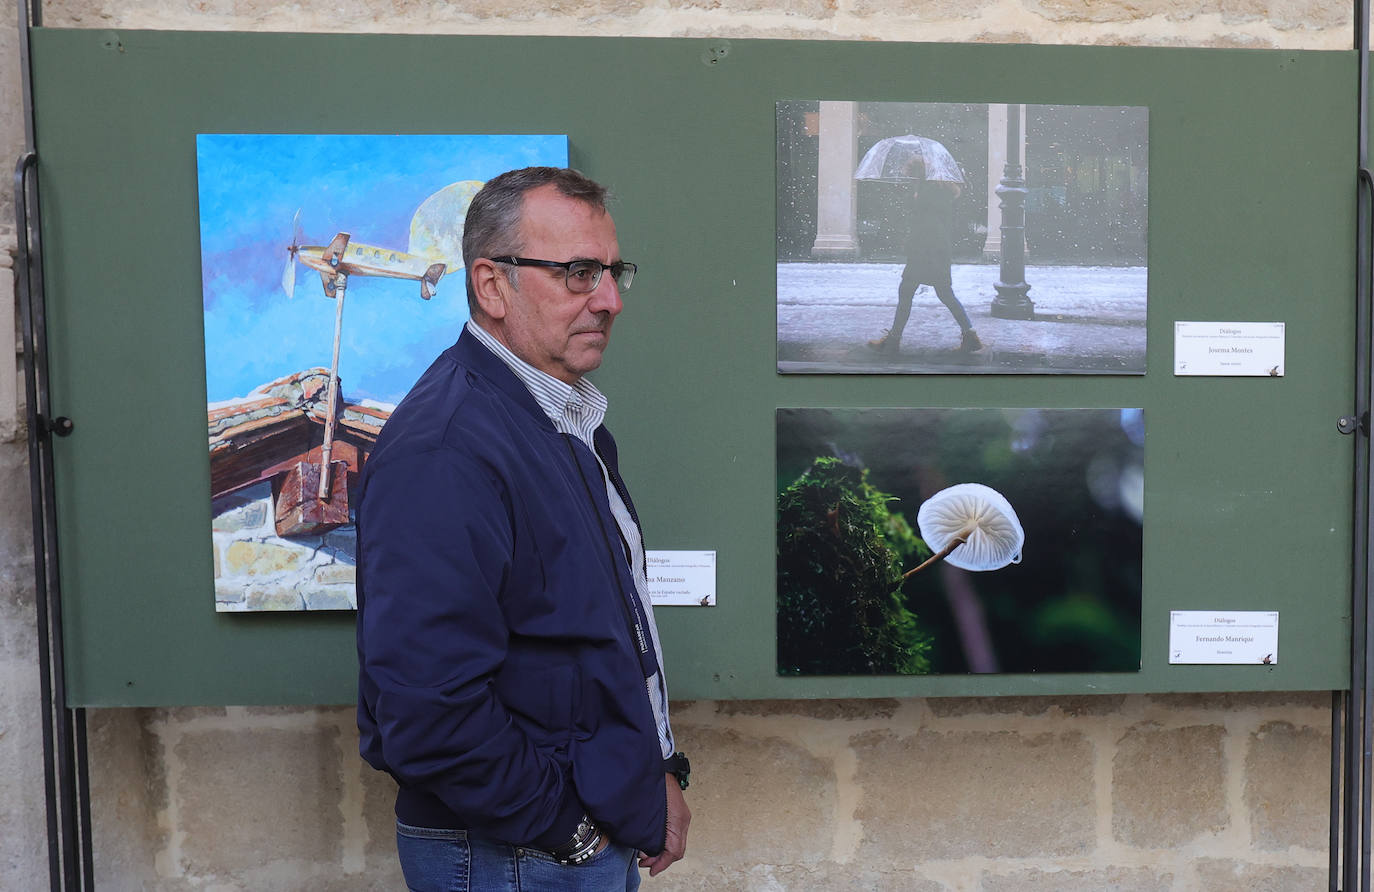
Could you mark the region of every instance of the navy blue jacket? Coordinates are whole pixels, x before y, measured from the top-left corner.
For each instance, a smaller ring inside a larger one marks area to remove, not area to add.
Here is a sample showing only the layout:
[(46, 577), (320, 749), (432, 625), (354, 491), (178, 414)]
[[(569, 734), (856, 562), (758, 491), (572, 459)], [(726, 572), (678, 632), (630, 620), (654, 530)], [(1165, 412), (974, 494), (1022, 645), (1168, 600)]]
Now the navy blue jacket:
[[(522, 382), (496, 357), (467, 332), (428, 369), (392, 414), (364, 468), (357, 502), (359, 707), (360, 751), (370, 765), (389, 772), (400, 784), (396, 809), (400, 821), (418, 826), (460, 828), (507, 842), (550, 849), (570, 839), (584, 810), (617, 842), (656, 855), (666, 843), (666, 791), (662, 755), (645, 682), (658, 669), (651, 644), (596, 457), (579, 439), (558, 433)], [(628, 493), (618, 476), (614, 441), (602, 426), (594, 441), (632, 513)]]

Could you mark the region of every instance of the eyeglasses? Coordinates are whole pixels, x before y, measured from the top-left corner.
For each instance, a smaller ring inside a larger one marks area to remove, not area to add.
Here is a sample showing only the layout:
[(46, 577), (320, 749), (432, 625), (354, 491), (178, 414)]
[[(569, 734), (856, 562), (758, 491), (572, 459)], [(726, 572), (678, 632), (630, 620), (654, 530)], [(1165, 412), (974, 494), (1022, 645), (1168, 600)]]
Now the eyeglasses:
[(510, 264), (516, 266), (538, 266), (563, 269), (565, 273), (565, 283), (569, 290), (575, 293), (588, 293), (596, 290), (604, 271), (609, 270), (619, 290), (623, 292), (629, 290), (637, 270), (637, 264), (620, 261), (609, 265), (590, 259), (561, 262), (504, 255), (488, 258), (493, 262)]

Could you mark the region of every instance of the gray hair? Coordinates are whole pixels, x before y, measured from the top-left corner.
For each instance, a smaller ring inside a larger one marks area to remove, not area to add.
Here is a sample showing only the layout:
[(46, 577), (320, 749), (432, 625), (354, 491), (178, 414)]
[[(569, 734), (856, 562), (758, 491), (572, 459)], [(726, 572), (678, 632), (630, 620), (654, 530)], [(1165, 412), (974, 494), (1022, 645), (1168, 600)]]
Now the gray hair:
[[(503, 173), (489, 180), (473, 198), (466, 215), (462, 244), (463, 259), (466, 270), (470, 271), (472, 262), (480, 258), (519, 253), (523, 248), (520, 231), (525, 192), (546, 185), (553, 185), (560, 194), (604, 211), (609, 193), (605, 187), (571, 168), (527, 167)], [(470, 314), (479, 311), (469, 272), (464, 274)], [(512, 267), (507, 278), (516, 285), (516, 269)]]

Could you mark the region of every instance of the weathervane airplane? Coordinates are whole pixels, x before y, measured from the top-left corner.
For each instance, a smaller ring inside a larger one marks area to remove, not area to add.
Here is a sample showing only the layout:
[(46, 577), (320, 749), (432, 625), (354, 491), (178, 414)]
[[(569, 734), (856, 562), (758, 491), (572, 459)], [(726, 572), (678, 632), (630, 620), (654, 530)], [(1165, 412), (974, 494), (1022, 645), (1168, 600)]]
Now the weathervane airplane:
[[(336, 300), (332, 359), (323, 442), (321, 447), (317, 499), (320, 503), (329, 502), (334, 497), (331, 458), (339, 392), (338, 368), (344, 301), (349, 279), (354, 275), (419, 280), (422, 299), (428, 300), (435, 294), (438, 282), (447, 268), (446, 263), (403, 252), (362, 244), (350, 244), (350, 233), (340, 231), (327, 246), (307, 246), (299, 244), (302, 234), (297, 210), (293, 223), (293, 232), (281, 284), (289, 299), (294, 295), (295, 269), (297, 260), (319, 272), (325, 295)], [(348, 491), (344, 488), (340, 493), (346, 501)], [(297, 473), (305, 474), (302, 466)]]
[(282, 286), (288, 297), (294, 296), (295, 266), (297, 260), (320, 273), (325, 295), (331, 298), (336, 297), (338, 276), (368, 276), (418, 280), (421, 287), (421, 297), (427, 301), (437, 292), (437, 285), (447, 268), (446, 264), (413, 254), (359, 243), (351, 243), (349, 233), (340, 231), (327, 246), (299, 245), (299, 212), (292, 241), (288, 249), (288, 261), (283, 273)]

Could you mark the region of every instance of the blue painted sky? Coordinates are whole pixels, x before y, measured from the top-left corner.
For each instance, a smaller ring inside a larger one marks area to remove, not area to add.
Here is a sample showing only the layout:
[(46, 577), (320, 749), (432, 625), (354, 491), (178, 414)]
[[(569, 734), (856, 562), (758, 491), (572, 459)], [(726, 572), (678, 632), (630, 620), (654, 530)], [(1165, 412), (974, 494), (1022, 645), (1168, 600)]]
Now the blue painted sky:
[[(565, 136), (200, 134), (197, 144), (208, 401), (214, 402), (244, 396), (262, 383), (311, 366), (330, 366), (336, 302), (324, 296), (318, 274), (298, 262), (293, 300), (280, 287), (295, 212), (301, 210), (302, 245), (324, 245), (343, 230), (356, 242), (403, 251), (408, 248), (411, 219), (417, 207), (433, 193), (459, 180), (486, 180), (503, 171), (533, 164), (564, 166), (568, 162)], [(430, 362), (455, 340), (468, 316), (461, 269), (448, 271), (431, 301), (421, 300), (418, 282), (359, 276), (349, 278), (343, 321), (339, 372), (346, 398), (396, 403)]]

